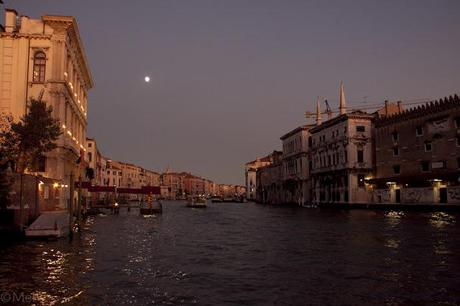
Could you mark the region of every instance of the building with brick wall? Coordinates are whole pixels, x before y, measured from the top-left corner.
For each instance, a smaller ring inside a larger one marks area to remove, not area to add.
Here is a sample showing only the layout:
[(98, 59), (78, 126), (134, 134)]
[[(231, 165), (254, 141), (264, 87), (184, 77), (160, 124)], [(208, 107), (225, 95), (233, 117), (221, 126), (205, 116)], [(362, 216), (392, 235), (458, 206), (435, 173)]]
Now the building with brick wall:
[(460, 177), (460, 98), (456, 95), (419, 106), (392, 116), (381, 116), (375, 120), (375, 178), (369, 181), (375, 190), (373, 201), (384, 203), (460, 203), (460, 194), (458, 188)]

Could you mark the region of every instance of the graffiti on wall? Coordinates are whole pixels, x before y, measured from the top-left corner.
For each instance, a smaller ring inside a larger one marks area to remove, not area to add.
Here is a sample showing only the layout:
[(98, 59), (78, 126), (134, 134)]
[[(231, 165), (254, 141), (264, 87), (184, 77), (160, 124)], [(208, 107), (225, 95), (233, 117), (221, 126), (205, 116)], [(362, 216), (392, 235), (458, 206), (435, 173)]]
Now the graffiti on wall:
[(460, 203), (460, 187), (449, 187), (447, 193), (448, 191), (448, 203)]
[(374, 191), (374, 201), (383, 203), (387, 203), (391, 201), (390, 191), (388, 190), (383, 189), (378, 189)]
[(414, 203), (431, 202), (432, 200), (432, 189), (430, 188), (407, 188), (403, 190), (402, 194), (403, 202), (410, 203)]

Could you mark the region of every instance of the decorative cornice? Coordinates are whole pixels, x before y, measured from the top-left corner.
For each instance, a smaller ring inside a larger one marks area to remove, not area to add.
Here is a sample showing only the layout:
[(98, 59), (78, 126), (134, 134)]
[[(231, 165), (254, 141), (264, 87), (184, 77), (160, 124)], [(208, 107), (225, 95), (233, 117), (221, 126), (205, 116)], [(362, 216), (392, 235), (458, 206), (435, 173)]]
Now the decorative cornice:
[(94, 85), (91, 74), (85, 51), (83, 45), (79, 32), (77, 22), (75, 18), (71, 16), (62, 16), (46, 15), (42, 17), (43, 22), (49, 25), (54, 29), (62, 29), (66, 31), (77, 44), (77, 50), (79, 54), (82, 61), (82, 67), (79, 67), (83, 70), (83, 74), (84, 79), (88, 86), (88, 89), (93, 87)]
[(343, 114), (326, 121), (319, 125), (314, 127), (310, 130), (311, 134), (317, 133), (325, 129), (335, 125), (342, 122), (346, 121), (350, 119), (365, 119), (372, 120), (374, 119), (374, 115), (361, 111), (357, 110), (359, 111), (354, 111), (350, 113)]
[(438, 113), (444, 111), (456, 108), (460, 108), (460, 98), (455, 94), (454, 96), (444, 97), (446, 98), (428, 102), (426, 104), (420, 105), (414, 108), (408, 109), (396, 114), (384, 117), (377, 118), (375, 121), (375, 127), (378, 128), (390, 125), (396, 123), (401, 122), (420, 117)]

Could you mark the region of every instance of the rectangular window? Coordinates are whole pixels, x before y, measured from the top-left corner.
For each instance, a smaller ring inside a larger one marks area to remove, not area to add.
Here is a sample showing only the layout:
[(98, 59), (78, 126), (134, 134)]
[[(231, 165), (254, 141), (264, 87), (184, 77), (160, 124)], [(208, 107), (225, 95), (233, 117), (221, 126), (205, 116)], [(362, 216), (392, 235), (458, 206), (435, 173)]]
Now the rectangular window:
[(363, 174), (358, 174), (358, 187), (365, 187), (365, 179)]
[(456, 117), (458, 118), (455, 118), (455, 122), (456, 128), (460, 128), (460, 117)]
[(392, 134), (392, 138), (394, 142), (398, 141), (399, 140), (399, 136), (398, 132), (394, 131)]
[(421, 164), (421, 171), (424, 172), (428, 172), (430, 171), (429, 166), (430, 165), (429, 161), (422, 161)]
[(394, 147), (393, 150), (393, 156), (399, 156), (399, 147)]
[(460, 136), (457, 136), (456, 141), (457, 139), (456, 144), (457, 142), (457, 146), (460, 146)]
[(363, 155), (363, 151), (364, 150), (360, 149), (358, 150), (357, 151), (357, 159), (358, 163), (363, 163), (364, 161)]
[(365, 132), (365, 126), (356, 126), (356, 132)]
[(425, 152), (431, 152), (432, 150), (432, 143), (430, 142), (426, 142), (425, 145)]
[(395, 174), (399, 175), (400, 173), (400, 165), (394, 165), (393, 168), (394, 174)]
[(416, 129), (416, 136), (422, 136), (423, 134), (423, 127), (421, 126), (417, 126)]
[(347, 150), (345, 150), (344, 153), (344, 159), (345, 163), (348, 162)]
[(90, 152), (88, 152), (88, 159), (90, 163), (92, 160), (92, 153)]
[(88, 147), (91, 148), (92, 147), (92, 143), (88, 143)]

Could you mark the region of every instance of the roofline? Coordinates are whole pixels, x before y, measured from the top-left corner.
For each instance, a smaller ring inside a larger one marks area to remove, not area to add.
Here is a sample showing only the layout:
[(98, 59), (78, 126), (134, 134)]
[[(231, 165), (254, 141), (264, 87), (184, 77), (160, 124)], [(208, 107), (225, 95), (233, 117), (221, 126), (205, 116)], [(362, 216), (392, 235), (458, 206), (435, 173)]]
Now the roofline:
[(88, 82), (89, 88), (93, 88), (94, 84), (92, 76), (84, 47), (80, 34), (76, 18), (72, 16), (49, 15), (42, 16), (43, 22), (70, 22), (71, 26), (72, 26), (76, 36), (80, 52), (82, 56), (85, 67), (84, 72), (86, 72), (85, 76)]
[(307, 131), (314, 127), (316, 125), (312, 124), (307, 124), (309, 125), (303, 125), (298, 127), (293, 130), (292, 130), (280, 137), (280, 140), (283, 140), (290, 136), (291, 136), (300, 131)]
[(322, 124), (316, 126), (311, 129), (311, 133), (313, 134), (330, 127), (338, 123), (346, 121), (349, 119), (368, 119), (373, 120), (375, 117), (375, 115), (363, 112), (361, 113), (355, 112), (351, 112), (353, 113), (346, 113), (335, 117), (322, 123)]

